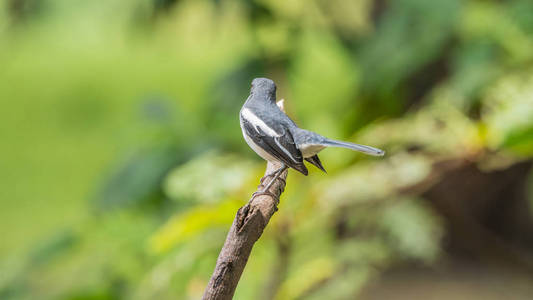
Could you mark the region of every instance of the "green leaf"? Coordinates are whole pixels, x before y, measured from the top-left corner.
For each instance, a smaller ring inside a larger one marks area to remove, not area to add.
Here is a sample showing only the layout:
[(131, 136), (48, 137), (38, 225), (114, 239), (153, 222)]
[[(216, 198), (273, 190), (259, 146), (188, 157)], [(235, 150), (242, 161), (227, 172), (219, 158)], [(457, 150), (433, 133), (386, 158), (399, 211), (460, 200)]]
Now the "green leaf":
[(533, 145), (531, 137), (533, 128), (533, 75), (521, 72), (506, 76), (499, 81), (487, 91), (486, 96), (483, 100), (482, 115), (482, 121), (486, 127), (488, 144), (491, 149), (497, 150), (502, 148), (511, 150), (518, 154), (529, 156), (533, 155)]
[(400, 198), (396, 200), (397, 203), (386, 208), (383, 212), (380, 222), (384, 230), (389, 234), (390, 242), (390, 247), (397, 250), (402, 255), (409, 258), (419, 259), (427, 263), (432, 262), (440, 253), (440, 242), (443, 232), (443, 230), (438, 219), (424, 203), (420, 200), (405, 198)]
[(225, 225), (231, 224), (234, 217), (237, 211), (242, 204), (240, 201), (227, 200), (215, 205), (199, 205), (183, 213), (176, 215), (169, 220), (150, 238), (149, 245), (150, 252), (157, 254), (163, 253), (178, 245), (187, 241), (191, 238), (211, 228), (218, 227)]

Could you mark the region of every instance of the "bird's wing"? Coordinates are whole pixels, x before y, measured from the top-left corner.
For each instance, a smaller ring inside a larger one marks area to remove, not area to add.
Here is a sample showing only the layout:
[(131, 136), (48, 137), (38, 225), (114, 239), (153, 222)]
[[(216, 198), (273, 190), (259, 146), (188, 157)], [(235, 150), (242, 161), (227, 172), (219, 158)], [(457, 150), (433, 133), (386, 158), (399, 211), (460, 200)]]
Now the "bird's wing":
[(297, 170), (306, 175), (309, 173), (303, 162), (303, 157), (301, 152), (296, 146), (292, 135), (289, 130), (284, 129), (281, 124), (274, 124), (267, 119), (259, 118), (255, 115), (253, 115), (246, 111), (241, 114), (242, 125), (245, 132), (252, 140), (256, 144), (284, 164)]

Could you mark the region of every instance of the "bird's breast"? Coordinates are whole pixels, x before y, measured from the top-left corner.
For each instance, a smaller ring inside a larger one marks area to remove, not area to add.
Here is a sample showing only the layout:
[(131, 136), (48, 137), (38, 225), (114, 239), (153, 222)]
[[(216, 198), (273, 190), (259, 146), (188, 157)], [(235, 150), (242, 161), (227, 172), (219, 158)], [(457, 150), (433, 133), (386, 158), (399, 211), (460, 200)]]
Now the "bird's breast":
[(268, 161), (275, 162), (279, 161), (278, 160), (267, 152), (262, 148), (255, 143), (248, 135), (246, 132), (242, 123), (242, 119), (241, 118), (240, 123), (241, 128), (243, 135), (243, 136), (246, 142), (252, 150), (258, 154), (259, 156)]

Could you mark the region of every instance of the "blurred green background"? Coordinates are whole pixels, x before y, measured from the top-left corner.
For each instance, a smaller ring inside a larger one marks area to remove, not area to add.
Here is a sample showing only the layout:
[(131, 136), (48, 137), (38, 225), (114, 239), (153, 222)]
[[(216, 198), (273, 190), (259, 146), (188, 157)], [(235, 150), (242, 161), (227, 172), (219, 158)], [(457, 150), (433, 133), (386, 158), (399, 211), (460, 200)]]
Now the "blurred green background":
[(279, 209), (253, 251), (234, 299), (532, 299), (533, 269), (533, 1), (417, 0), (130, 0), (84, 1), (62, 0), (2, 0), (0, 10), (0, 299), (199, 299), (210, 276), (227, 231), (238, 208), (249, 199), (266, 165), (243, 141), (237, 115), (248, 94), (253, 77), (270, 77), (278, 84), (278, 98), (286, 98), (286, 110), (300, 126), (330, 137), (372, 145), (388, 151), (384, 158), (369, 157), (341, 149), (327, 149), (320, 154), (328, 175), (312, 167), (308, 178), (291, 170)]

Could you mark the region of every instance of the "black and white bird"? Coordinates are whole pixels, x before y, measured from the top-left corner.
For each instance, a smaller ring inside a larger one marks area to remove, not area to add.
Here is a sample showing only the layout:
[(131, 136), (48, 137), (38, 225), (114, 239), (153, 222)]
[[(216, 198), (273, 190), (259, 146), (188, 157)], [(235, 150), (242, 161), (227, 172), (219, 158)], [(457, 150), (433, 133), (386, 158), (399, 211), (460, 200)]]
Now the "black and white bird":
[(329, 139), (318, 134), (298, 127), (276, 104), (276, 85), (272, 80), (265, 78), (257, 78), (252, 81), (251, 92), (240, 112), (240, 124), (245, 141), (257, 154), (267, 161), (280, 163), (281, 167), (272, 173), (265, 175), (274, 177), (260, 194), (270, 194), (268, 190), (272, 184), (286, 168), (290, 167), (308, 176), (308, 171), (303, 161), (305, 160), (326, 172), (317, 154), (326, 147), (341, 147), (375, 156), (384, 156), (384, 151), (373, 147)]

